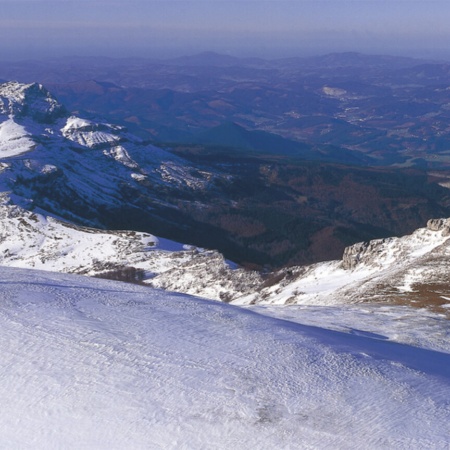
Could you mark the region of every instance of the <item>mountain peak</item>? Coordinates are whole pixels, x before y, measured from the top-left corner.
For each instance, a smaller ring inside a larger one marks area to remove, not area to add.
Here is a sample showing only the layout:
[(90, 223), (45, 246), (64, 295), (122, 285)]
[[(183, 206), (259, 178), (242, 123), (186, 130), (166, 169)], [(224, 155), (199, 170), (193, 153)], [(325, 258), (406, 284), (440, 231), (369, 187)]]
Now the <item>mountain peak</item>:
[(37, 83), (24, 84), (13, 81), (0, 84), (0, 114), (21, 117), (29, 116), (39, 122), (52, 122), (66, 113), (65, 109), (41, 84)]

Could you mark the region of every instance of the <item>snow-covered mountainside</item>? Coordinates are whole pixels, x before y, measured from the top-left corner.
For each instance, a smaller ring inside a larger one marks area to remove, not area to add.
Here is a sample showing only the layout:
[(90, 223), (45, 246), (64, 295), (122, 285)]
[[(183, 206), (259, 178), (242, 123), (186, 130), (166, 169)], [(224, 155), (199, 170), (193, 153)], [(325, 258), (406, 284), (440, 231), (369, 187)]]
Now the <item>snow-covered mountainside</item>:
[[(226, 183), (229, 176), (218, 172), (211, 173), (190, 167), (186, 160), (146, 143), (129, 133), (122, 127), (69, 116), (63, 107), (40, 85), (9, 82), (0, 86), (0, 233), (1, 265), (125, 278), (138, 279), (152, 286), (240, 304), (329, 304), (371, 301), (415, 303), (419, 306), (444, 306), (450, 303), (448, 288), (448, 272), (450, 219), (431, 220), (427, 228), (418, 230), (410, 236), (372, 241), (347, 248), (342, 260), (302, 267), (294, 267), (263, 277), (257, 273), (231, 269), (220, 254), (214, 251), (183, 250), (181, 245), (175, 246), (148, 234), (120, 231), (100, 231), (89, 228), (79, 228), (55, 219), (60, 216), (77, 223), (104, 228), (109, 225), (134, 225), (151, 217), (168, 228), (178, 218), (169, 213), (177, 210), (177, 202), (188, 201), (199, 203), (196, 196), (189, 197), (189, 192), (213, 190), (216, 182)], [(157, 206), (163, 204), (165, 209), (163, 215)]]
[(284, 269), (264, 276), (256, 272), (237, 269), (231, 265), (217, 251), (207, 251), (161, 239), (149, 234), (132, 231), (109, 231), (77, 226), (9, 204), (8, 194), (2, 194), (3, 201), (0, 205), (0, 265), (109, 277), (131, 281), (140, 281), (151, 286), (237, 304), (321, 305), (368, 302), (401, 303), (440, 308), (450, 313), (450, 294), (448, 290), (448, 280), (450, 253), (450, 219), (429, 220), (427, 227), (401, 238), (391, 238), (356, 244), (346, 249), (342, 260)]
[(0, 231), (1, 265), (36, 268), (47, 270), (126, 278), (136, 277), (146, 283), (216, 299), (228, 300), (246, 293), (261, 282), (258, 274), (241, 270), (232, 270), (222, 256), (215, 251), (183, 250), (181, 246), (147, 234), (122, 231), (101, 231), (90, 228), (79, 228), (51, 217), (63, 216), (73, 222), (103, 228), (107, 225), (134, 225), (145, 222), (152, 215), (169, 226), (174, 217), (159, 218), (158, 205), (164, 204), (166, 213), (177, 209), (177, 197), (173, 191), (187, 198), (191, 192), (210, 188), (221, 175), (192, 168), (187, 162), (130, 134), (122, 127), (70, 116), (42, 85), (11, 82), (0, 85)]
[(88, 226), (107, 226), (148, 220), (160, 205), (173, 210), (177, 207), (176, 198), (170, 195), (173, 191), (182, 192), (185, 197), (198, 190), (208, 189), (222, 175), (192, 168), (184, 159), (144, 142), (121, 127), (70, 116), (45, 88), (37, 84), (22, 84), (10, 82), (0, 85), (0, 191), (10, 191), (15, 203), (30, 208), (38, 206), (47, 211)]
[(319, 304), (354, 303), (367, 301), (390, 302), (400, 303), (405, 302), (422, 306), (440, 306), (444, 308), (450, 307), (450, 292), (448, 287), (450, 264), (450, 219), (433, 219), (428, 222), (427, 227), (416, 230), (413, 234), (398, 238), (390, 238), (355, 244), (345, 250), (342, 260), (316, 264), (311, 266), (284, 269), (273, 275), (255, 292), (238, 299), (235, 303), (244, 304)]
[(255, 289), (262, 282), (258, 273), (232, 268), (224, 259), (222, 255), (214, 251), (207, 251), (158, 238), (150, 234), (131, 231), (108, 231), (76, 226), (53, 218), (27, 211), (20, 207), (0, 203), (0, 265), (88, 275), (110, 277), (132, 281), (137, 281), (218, 300), (229, 300)]
[[(102, 449), (262, 449), (432, 449), (447, 449), (450, 432), (450, 350), (448, 337), (442, 349), (441, 336), (448, 332), (447, 321), (406, 308), (383, 308), (392, 320), (383, 322), (383, 334), (366, 332), (365, 316), (371, 324), (375, 314), (341, 315), (336, 307), (322, 310), (323, 324), (316, 310), (311, 316), (316, 326), (307, 325), (310, 315), (306, 308), (293, 320), (272, 318), (229, 305), (112, 281), (14, 268), (0, 268), (0, 341), (2, 381), (0, 385), (0, 448), (67, 449), (91, 448)], [(422, 337), (420, 347), (397, 342), (419, 333)], [(399, 329), (398, 321), (408, 313), (411, 329)], [(345, 330), (336, 331), (341, 317), (345, 317)], [(329, 318), (333, 317), (333, 329), (328, 329)]]
[[(420, 306), (440, 303), (448, 310), (447, 278), (449, 257), (450, 219), (433, 220), (410, 236), (356, 244), (345, 251), (343, 260), (283, 270), (267, 276), (233, 267), (221, 254), (162, 239), (148, 233), (92, 228), (115, 220), (114, 216), (131, 214), (134, 221), (143, 212), (138, 206), (149, 197), (155, 210), (166, 191), (168, 208), (174, 208), (169, 190), (182, 188), (183, 193), (212, 188), (220, 174), (191, 169), (182, 159), (143, 142), (119, 127), (69, 116), (41, 85), (0, 84), (0, 353), (0, 403), (0, 448), (211, 449), (247, 448), (262, 449), (373, 449), (448, 448), (450, 429), (450, 344), (448, 322), (444, 315), (399, 305), (375, 305), (374, 300), (399, 302), (403, 294), (409, 300), (421, 299)], [(78, 276), (73, 273), (137, 281), (148, 286)], [(247, 306), (243, 308), (190, 296), (186, 293)], [(81, 227), (58, 218), (67, 217), (92, 227)], [(267, 304), (295, 304), (311, 306), (272, 307)], [(180, 292), (175, 295), (156, 288)], [(372, 304), (347, 305), (368, 301)]]

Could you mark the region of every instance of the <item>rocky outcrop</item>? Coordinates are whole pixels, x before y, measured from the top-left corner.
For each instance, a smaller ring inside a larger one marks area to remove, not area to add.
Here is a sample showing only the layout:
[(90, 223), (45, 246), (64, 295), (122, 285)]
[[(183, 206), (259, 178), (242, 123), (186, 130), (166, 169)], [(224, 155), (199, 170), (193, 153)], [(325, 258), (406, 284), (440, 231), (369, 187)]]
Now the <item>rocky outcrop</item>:
[(442, 231), (442, 236), (449, 236), (450, 234), (450, 219), (448, 218), (441, 218), (439, 219), (430, 219), (427, 223), (427, 228), (432, 231)]
[[(386, 252), (389, 246), (391, 252), (403, 253), (406, 242), (404, 239), (394, 238), (388, 238), (384, 239), (381, 239), (357, 243), (344, 249), (342, 260), (342, 267), (347, 270), (353, 269), (362, 264), (375, 266), (376, 264), (380, 265), (380, 256)], [(440, 237), (445, 237), (450, 236), (450, 218), (440, 218), (438, 219), (430, 219), (427, 223), (426, 231), (427, 230), (438, 233), (440, 232)], [(394, 243), (397, 241), (398, 245)]]
[[(150, 286), (160, 288), (171, 291), (186, 293), (226, 302), (230, 302), (235, 298), (254, 291), (262, 282), (260, 274), (256, 272), (242, 269), (231, 269), (226, 262), (223, 255), (215, 251), (193, 252), (191, 256), (180, 264), (174, 264), (172, 268), (161, 273), (148, 283)], [(174, 253), (174, 257), (178, 256)]]
[(0, 85), (0, 114), (16, 116), (16, 118), (29, 117), (35, 121), (41, 123), (52, 123), (67, 114), (66, 109), (39, 83), (23, 84), (16, 82), (9, 82)]
[(384, 238), (386, 239), (381, 239), (357, 243), (344, 249), (342, 260), (342, 265), (344, 269), (354, 269), (358, 265), (362, 263), (369, 264), (375, 262), (378, 256), (382, 251), (387, 243), (391, 242), (394, 238)]

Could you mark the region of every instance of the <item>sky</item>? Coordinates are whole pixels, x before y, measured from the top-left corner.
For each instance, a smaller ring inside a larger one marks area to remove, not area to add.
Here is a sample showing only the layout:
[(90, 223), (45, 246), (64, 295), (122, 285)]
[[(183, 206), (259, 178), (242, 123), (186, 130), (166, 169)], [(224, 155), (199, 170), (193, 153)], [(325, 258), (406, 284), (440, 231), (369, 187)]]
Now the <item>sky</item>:
[(281, 57), (320, 54), (336, 51), (348, 51), (434, 57), (450, 55), (450, 50), (446, 49), (450, 36), (450, 0), (288, 0), (133, 0), (0, 0), (0, 59), (15, 59), (81, 55), (168, 57), (207, 51), (213, 51), (240, 56)]

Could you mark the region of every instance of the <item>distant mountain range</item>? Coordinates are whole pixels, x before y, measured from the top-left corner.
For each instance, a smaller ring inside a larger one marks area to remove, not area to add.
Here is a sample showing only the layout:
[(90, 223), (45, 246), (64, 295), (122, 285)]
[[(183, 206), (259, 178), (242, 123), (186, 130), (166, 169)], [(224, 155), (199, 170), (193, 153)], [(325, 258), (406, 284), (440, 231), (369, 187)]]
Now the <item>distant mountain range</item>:
[[(125, 125), (135, 134), (158, 143), (191, 142), (201, 135), (213, 133), (231, 122), (249, 131), (266, 132), (283, 138), (284, 146), (302, 145), (317, 148), (333, 146), (333, 157), (324, 151), (330, 160), (348, 164), (436, 168), (449, 167), (448, 92), (446, 88), (450, 82), (450, 72), (446, 63), (388, 56), (353, 53), (330, 54), (316, 57), (269, 60), (254, 58), (240, 58), (212, 53), (206, 53), (187, 57), (163, 60), (92, 58), (67, 58), (45, 61), (28, 61), (0, 64), (0, 78), (28, 83), (38, 81), (50, 89), (71, 112), (92, 119)], [(274, 141), (274, 152), (282, 145)]]

